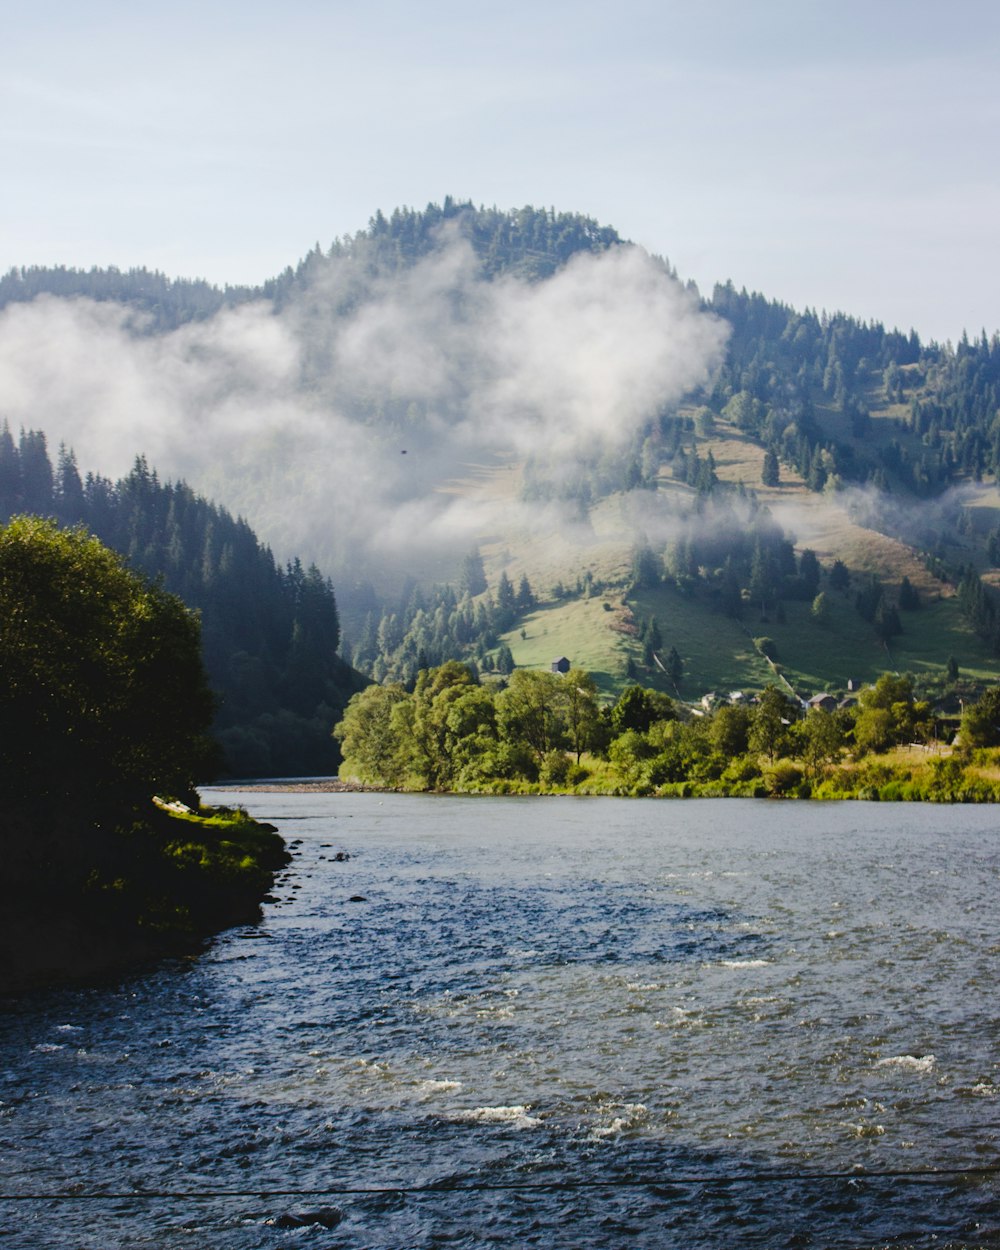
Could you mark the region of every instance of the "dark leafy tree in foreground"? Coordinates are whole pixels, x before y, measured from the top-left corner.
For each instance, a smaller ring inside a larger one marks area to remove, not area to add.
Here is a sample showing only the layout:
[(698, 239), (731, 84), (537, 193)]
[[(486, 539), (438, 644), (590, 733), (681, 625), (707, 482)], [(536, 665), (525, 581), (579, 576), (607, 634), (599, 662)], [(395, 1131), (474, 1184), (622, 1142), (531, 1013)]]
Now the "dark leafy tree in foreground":
[(0, 775), (5, 805), (74, 804), (135, 808), (155, 794), (187, 795), (196, 781), (209, 777), (216, 764), (208, 732), (212, 717), (212, 700), (202, 662), (197, 618), (176, 598), (129, 571), (121, 557), (81, 530), (63, 531), (50, 521), (19, 517), (0, 531)]

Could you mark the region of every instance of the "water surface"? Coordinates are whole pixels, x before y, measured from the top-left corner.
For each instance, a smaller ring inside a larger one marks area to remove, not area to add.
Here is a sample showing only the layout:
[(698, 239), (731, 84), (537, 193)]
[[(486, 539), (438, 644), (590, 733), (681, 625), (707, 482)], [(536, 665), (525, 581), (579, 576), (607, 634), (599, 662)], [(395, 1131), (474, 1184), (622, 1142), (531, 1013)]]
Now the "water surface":
[[(1000, 1246), (997, 1174), (908, 1179), (871, 1173), (994, 1167), (1000, 1160), (1000, 936), (996, 919), (1000, 845), (993, 809), (850, 803), (431, 798), (422, 795), (226, 794), (279, 826), (296, 853), (259, 925), (226, 932), (197, 960), (172, 961), (101, 987), (40, 993), (6, 1003), (0, 1021), (0, 1191), (81, 1197), (0, 1204), (0, 1235), (14, 1248), (206, 1247), (237, 1250), (259, 1247), (616, 1246)], [(97, 1201), (82, 1195), (139, 1191), (185, 1196)]]

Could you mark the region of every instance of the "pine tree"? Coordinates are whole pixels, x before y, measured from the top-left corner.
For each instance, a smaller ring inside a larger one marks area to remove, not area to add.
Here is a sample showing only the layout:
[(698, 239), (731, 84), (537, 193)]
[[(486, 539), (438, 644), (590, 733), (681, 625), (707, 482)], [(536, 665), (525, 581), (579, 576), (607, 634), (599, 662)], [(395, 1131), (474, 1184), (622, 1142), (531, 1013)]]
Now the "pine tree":
[(467, 555), (463, 562), (460, 583), (461, 589), (472, 596), (476, 596), (487, 590), (487, 582), (482, 557), (477, 547)]
[(536, 599), (526, 573), (522, 573), (517, 593), (516, 601), (516, 605), (519, 612), (524, 613), (530, 611), (536, 604)]

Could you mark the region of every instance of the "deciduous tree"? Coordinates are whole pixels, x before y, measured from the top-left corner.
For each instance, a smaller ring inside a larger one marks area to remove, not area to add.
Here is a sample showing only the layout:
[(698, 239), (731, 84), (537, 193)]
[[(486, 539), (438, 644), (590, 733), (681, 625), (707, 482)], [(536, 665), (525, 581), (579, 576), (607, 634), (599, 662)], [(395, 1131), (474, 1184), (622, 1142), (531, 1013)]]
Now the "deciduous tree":
[(7, 800), (34, 801), (44, 796), (74, 803), (87, 797), (108, 805), (136, 805), (158, 793), (187, 794), (195, 781), (207, 777), (217, 762), (208, 736), (213, 704), (202, 663), (198, 619), (175, 597), (151, 585), (125, 567), (123, 559), (82, 530), (60, 530), (53, 522), (17, 517), (0, 531), (0, 775)]

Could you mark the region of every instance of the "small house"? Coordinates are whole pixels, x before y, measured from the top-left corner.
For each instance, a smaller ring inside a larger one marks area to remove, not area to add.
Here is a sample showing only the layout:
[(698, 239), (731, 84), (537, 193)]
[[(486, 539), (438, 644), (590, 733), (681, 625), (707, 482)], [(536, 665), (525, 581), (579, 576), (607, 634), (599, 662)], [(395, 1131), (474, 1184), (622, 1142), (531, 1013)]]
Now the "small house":
[(571, 667), (571, 662), (566, 656), (559, 656), (551, 662), (551, 671), (554, 673), (564, 674), (568, 673)]
[(818, 709), (827, 712), (832, 712), (836, 710), (837, 706), (837, 699), (832, 695), (828, 693), (819, 693), (810, 698), (807, 705), (809, 709)]

